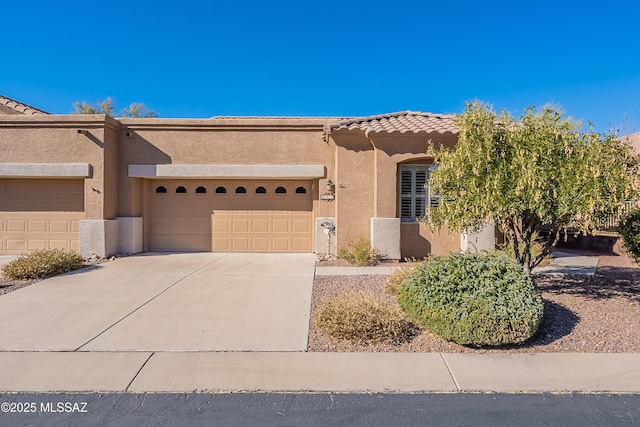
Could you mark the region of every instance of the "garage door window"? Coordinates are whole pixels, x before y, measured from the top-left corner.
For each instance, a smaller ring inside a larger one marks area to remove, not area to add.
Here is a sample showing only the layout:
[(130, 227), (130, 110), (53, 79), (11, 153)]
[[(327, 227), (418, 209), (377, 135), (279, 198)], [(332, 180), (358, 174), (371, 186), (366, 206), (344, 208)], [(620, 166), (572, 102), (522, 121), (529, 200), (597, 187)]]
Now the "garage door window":
[(167, 191), (166, 187), (162, 186), (158, 186), (155, 190), (156, 193), (167, 193)]
[(206, 194), (207, 192), (206, 188), (202, 186), (200, 186), (196, 188), (195, 193), (200, 194)]
[(286, 194), (286, 192), (287, 192), (285, 188), (281, 186), (280, 186), (276, 188), (275, 193), (280, 194)]
[(187, 192), (186, 188), (183, 186), (178, 186), (175, 191), (176, 193), (181, 194), (186, 194)]
[(227, 192), (225, 187), (221, 186), (220, 186), (216, 188), (215, 193), (218, 194), (225, 194)]
[(235, 193), (240, 194), (245, 194), (246, 192), (246, 188), (241, 186), (236, 188)]
[(307, 192), (305, 188), (303, 187), (297, 187), (295, 191), (296, 194), (306, 194)]
[(260, 186), (256, 188), (255, 193), (260, 194), (266, 194), (267, 192), (265, 187)]

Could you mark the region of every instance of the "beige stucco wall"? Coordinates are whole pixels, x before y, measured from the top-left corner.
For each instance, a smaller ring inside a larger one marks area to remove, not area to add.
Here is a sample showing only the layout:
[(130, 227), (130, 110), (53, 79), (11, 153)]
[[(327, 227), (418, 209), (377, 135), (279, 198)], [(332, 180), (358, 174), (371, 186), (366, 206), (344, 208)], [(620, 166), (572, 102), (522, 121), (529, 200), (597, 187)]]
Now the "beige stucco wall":
[[(324, 118), (247, 118), (207, 119), (113, 119), (100, 115), (68, 115), (64, 116), (0, 116), (0, 163), (89, 163), (93, 174), (85, 180), (85, 220), (98, 220), (147, 216), (150, 210), (148, 203), (151, 179), (128, 177), (128, 165), (135, 164), (209, 165), (324, 165), (327, 175), (314, 181), (313, 197), (314, 217), (336, 217), (336, 240), (339, 247), (351, 239), (371, 236), (371, 218), (397, 218), (398, 185), (397, 178), (398, 164), (426, 160), (427, 141), (432, 140), (436, 144), (454, 145), (456, 139), (454, 135), (374, 134), (367, 136), (359, 130), (334, 133), (325, 138), (322, 127), (332, 119)], [(401, 224), (402, 256), (423, 256), (429, 253), (442, 253), (458, 249), (460, 235), (443, 232), (433, 234), (426, 227)], [(320, 195), (326, 192), (325, 179), (333, 181), (336, 197), (334, 201), (320, 200)], [(144, 221), (145, 239), (149, 236), (149, 221)]]
[(230, 118), (226, 119), (121, 119), (122, 127), (119, 132), (118, 159), (117, 171), (118, 175), (118, 217), (144, 216), (145, 251), (149, 246), (150, 224), (148, 217), (151, 208), (148, 202), (151, 189), (150, 179), (130, 178), (128, 174), (128, 165), (135, 164), (210, 165), (325, 165), (327, 176), (314, 180), (313, 197), (314, 217), (335, 216), (334, 203), (320, 200), (319, 195), (324, 192), (326, 179), (334, 179), (334, 149), (323, 137), (323, 125), (327, 120), (311, 118)]
[[(138, 216), (141, 209), (141, 194), (144, 188), (143, 180), (128, 177), (128, 164), (216, 165), (308, 165), (321, 164), (326, 166), (328, 177), (333, 176), (333, 151), (322, 135), (322, 119), (204, 119), (200, 120), (162, 119), (122, 119), (123, 127), (120, 131), (118, 155), (118, 177), (119, 187), (118, 200), (118, 216)], [(333, 216), (333, 210), (330, 204), (318, 201), (318, 188), (320, 183), (324, 189), (324, 178), (314, 184), (314, 209), (319, 216)]]
[[(71, 115), (43, 116), (0, 116), (0, 163), (87, 163), (91, 165), (92, 172), (91, 177), (85, 179), (85, 219), (109, 219), (115, 217), (115, 199), (110, 199), (115, 185), (115, 176), (104, 169), (104, 156), (111, 157), (116, 145), (114, 137), (109, 136), (117, 127), (117, 122), (102, 115)], [(84, 133), (77, 133), (80, 129)]]
[(371, 144), (361, 131), (331, 136), (336, 145), (336, 173), (334, 182), (336, 194), (335, 206), (336, 210), (336, 236), (338, 248), (342, 247), (350, 241), (363, 237), (368, 239), (370, 232), (370, 218), (374, 216), (374, 151)]
[(375, 217), (397, 217), (398, 213), (397, 203), (398, 199), (398, 164), (417, 162), (424, 163), (433, 163), (433, 159), (426, 155), (429, 141), (439, 146), (440, 144), (449, 147), (456, 143), (456, 137), (452, 136), (428, 135), (377, 134), (369, 136), (375, 148), (375, 163), (376, 194)]
[[(349, 240), (361, 237), (369, 238), (371, 230), (371, 218), (398, 218), (398, 165), (405, 163), (428, 163), (433, 161), (427, 154), (428, 145), (430, 141), (436, 146), (452, 147), (457, 141), (456, 135), (424, 134), (372, 134), (365, 136), (363, 131), (337, 131), (330, 136), (337, 146), (336, 153), (336, 210), (337, 222), (336, 235), (338, 247), (343, 247)], [(423, 225), (403, 224), (401, 226), (401, 256), (421, 258), (430, 254), (444, 254), (452, 250), (459, 250), (460, 238), (459, 233), (450, 233), (445, 229), (435, 233)]]
[(433, 230), (428, 225), (421, 223), (401, 223), (401, 256), (404, 258), (412, 258), (421, 259), (429, 255), (444, 255), (450, 252), (458, 252), (460, 249), (460, 234), (450, 232), (445, 226), (440, 230)]

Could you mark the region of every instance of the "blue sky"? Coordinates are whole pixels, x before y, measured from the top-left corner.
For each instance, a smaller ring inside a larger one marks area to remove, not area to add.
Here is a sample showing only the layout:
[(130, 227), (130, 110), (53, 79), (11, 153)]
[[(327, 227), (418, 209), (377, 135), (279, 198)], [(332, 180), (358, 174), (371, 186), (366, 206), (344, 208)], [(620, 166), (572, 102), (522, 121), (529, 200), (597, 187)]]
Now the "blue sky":
[(465, 101), (476, 98), (518, 115), (527, 106), (554, 103), (574, 118), (593, 122), (600, 132), (616, 127), (623, 133), (640, 131), (640, 7), (637, 1), (450, 1), (261, 1), (223, 0), (201, 1), (39, 1), (9, 1), (2, 5), (3, 36), (0, 93), (54, 113), (70, 113), (76, 100), (94, 102), (111, 96), (118, 109), (140, 101), (164, 117), (208, 117), (216, 115), (305, 115), (356, 116), (408, 110), (448, 113), (461, 112)]

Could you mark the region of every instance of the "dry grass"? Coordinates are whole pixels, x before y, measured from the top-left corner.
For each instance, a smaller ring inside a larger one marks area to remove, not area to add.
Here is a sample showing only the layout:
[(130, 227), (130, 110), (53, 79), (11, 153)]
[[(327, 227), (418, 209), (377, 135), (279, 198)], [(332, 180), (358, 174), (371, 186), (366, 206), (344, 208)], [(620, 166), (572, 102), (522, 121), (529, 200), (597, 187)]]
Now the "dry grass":
[(334, 297), (320, 304), (313, 319), (315, 323), (324, 333), (337, 338), (362, 343), (381, 343), (396, 344), (409, 341), (420, 333), (419, 328), (395, 305), (377, 298), (374, 294), (368, 292), (348, 291), (342, 295)]
[(387, 277), (385, 287), (384, 289), (386, 293), (395, 297), (397, 293), (398, 289), (404, 280), (409, 277), (416, 267), (422, 263), (417, 261), (415, 262), (410, 262), (401, 267), (397, 268), (394, 273)]
[(372, 247), (370, 241), (365, 238), (361, 238), (349, 241), (344, 247), (339, 249), (338, 253), (339, 257), (347, 261), (349, 264), (357, 266), (372, 266), (377, 264), (380, 254), (378, 250)]

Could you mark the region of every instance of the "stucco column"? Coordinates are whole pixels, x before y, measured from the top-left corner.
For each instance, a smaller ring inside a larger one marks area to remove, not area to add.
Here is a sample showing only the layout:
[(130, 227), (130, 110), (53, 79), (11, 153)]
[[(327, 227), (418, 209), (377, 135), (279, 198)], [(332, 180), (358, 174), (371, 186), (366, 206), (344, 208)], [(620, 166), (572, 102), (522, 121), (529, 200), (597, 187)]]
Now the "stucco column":
[(495, 243), (496, 239), (495, 232), (495, 223), (491, 221), (478, 231), (474, 233), (462, 233), (460, 247), (461, 251), (474, 250), (480, 251), (485, 250), (491, 250), (495, 249)]
[(384, 259), (400, 259), (401, 255), (400, 246), (400, 230), (400, 218), (371, 218), (371, 231), (370, 240), (372, 247), (380, 251), (380, 257)]
[(115, 220), (81, 220), (79, 223), (79, 253), (84, 257), (89, 257), (93, 256), (104, 257), (112, 255), (116, 253), (118, 234), (118, 222)]

